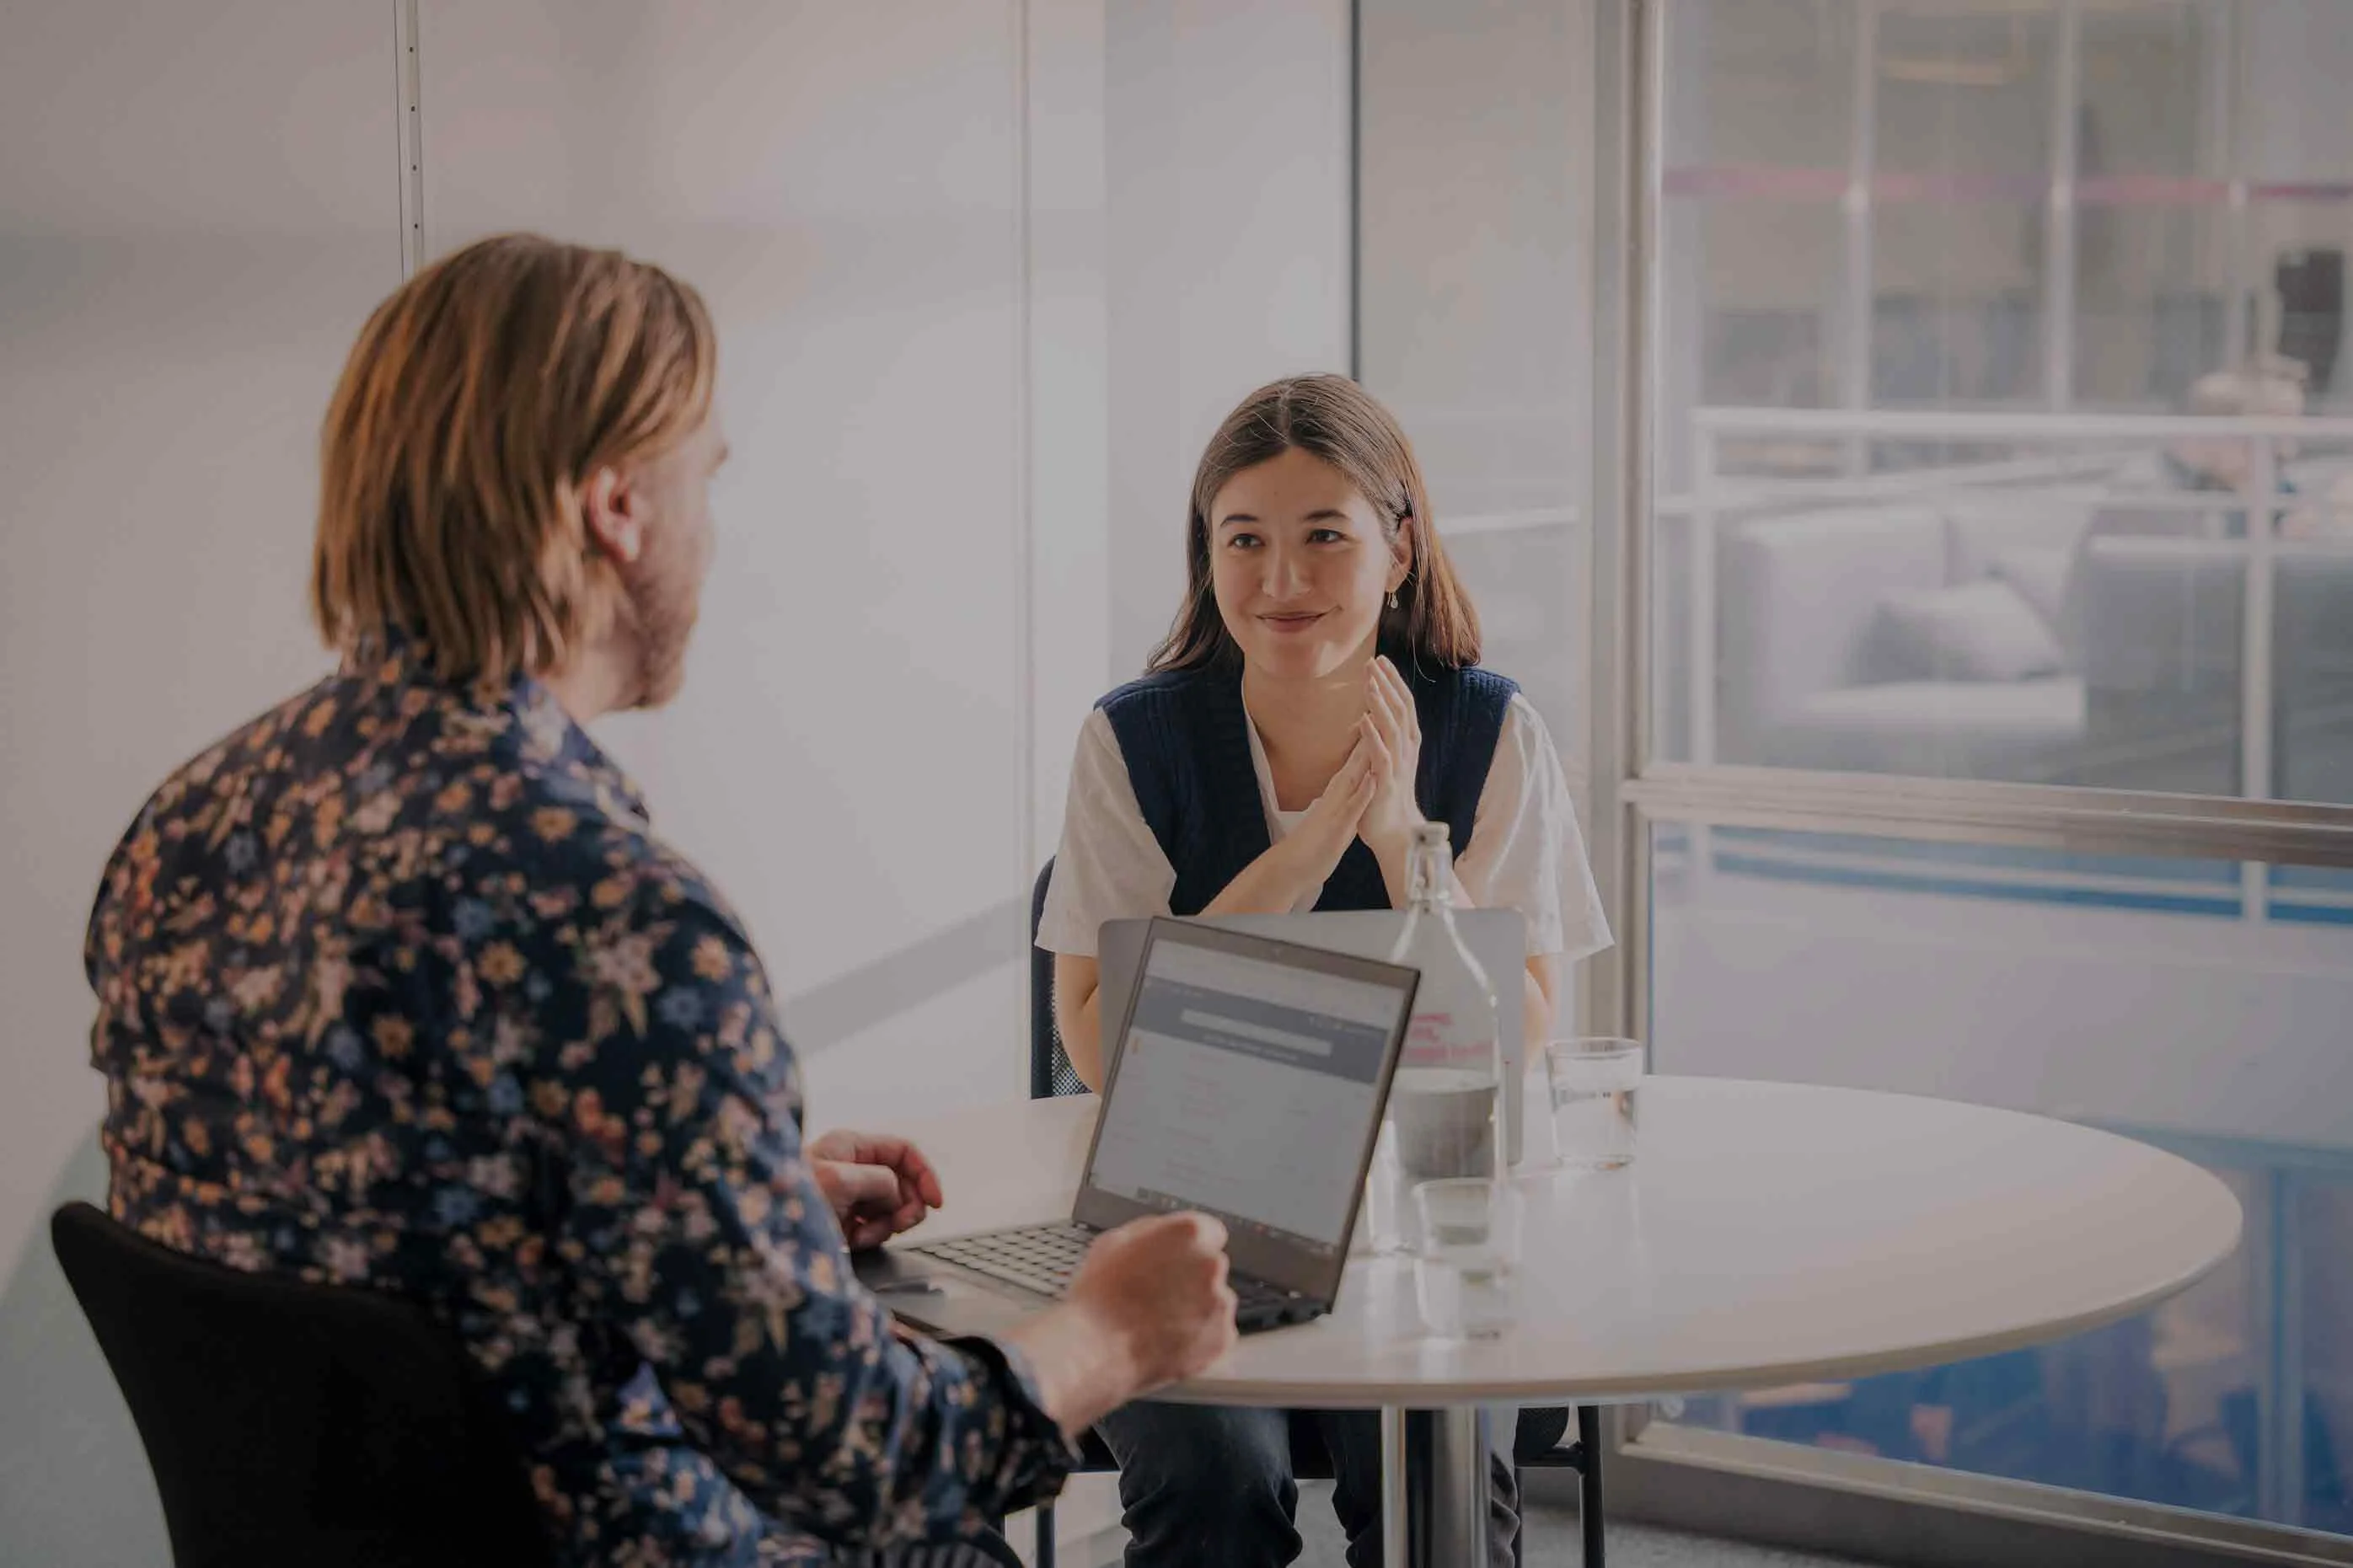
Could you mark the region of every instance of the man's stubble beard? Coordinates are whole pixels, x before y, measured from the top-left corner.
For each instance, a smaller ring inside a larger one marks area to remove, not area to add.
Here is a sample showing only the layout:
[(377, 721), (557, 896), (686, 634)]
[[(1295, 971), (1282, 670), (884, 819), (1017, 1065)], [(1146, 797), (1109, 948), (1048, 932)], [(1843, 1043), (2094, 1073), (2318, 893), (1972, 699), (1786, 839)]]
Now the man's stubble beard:
[(628, 585), (623, 615), (636, 649), (636, 684), (627, 706), (640, 710), (657, 708), (672, 700), (683, 685), (685, 658), (699, 615), (700, 581), (662, 563), (649, 562)]

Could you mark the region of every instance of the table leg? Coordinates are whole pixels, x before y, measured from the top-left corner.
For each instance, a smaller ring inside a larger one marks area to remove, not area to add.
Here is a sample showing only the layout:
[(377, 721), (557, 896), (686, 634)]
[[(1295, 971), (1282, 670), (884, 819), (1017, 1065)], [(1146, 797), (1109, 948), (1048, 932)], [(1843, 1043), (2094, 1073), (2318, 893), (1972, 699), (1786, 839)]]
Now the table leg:
[(1474, 1407), (1439, 1411), (1382, 1411), (1382, 1441), (1384, 1544), (1402, 1540), (1403, 1552), (1385, 1552), (1384, 1560), (1398, 1568), (1456, 1568), (1486, 1563), (1490, 1496), (1488, 1425), (1484, 1411)]
[(1602, 1449), (1599, 1407), (1582, 1405), (1577, 1408), (1580, 1465), (1580, 1515), (1585, 1568), (1604, 1568), (1604, 1535), (1602, 1475)]
[(1400, 1545), (1409, 1539), (1409, 1502), (1410, 1489), (1407, 1451), (1407, 1412), (1398, 1408), (1385, 1408), (1380, 1412), (1382, 1530), (1386, 1562), (1404, 1564), (1409, 1554)]
[(1488, 1421), (1483, 1410), (1474, 1407), (1430, 1413), (1429, 1560), (1434, 1567), (1487, 1563), (1491, 1479)]

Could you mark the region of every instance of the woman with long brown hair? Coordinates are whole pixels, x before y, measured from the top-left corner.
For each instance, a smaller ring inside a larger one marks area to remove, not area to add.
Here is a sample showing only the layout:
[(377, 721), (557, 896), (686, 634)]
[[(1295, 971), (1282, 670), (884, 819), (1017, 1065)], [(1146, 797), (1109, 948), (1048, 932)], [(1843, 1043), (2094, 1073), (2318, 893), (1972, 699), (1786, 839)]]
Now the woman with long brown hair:
[[(1401, 907), (1412, 830), (1425, 820), (1450, 825), (1460, 905), (1517, 908), (1526, 920), (1529, 953), (1518, 994), (1534, 1040), (1549, 1031), (1560, 965), (1609, 941), (1556, 755), (1541, 720), (1509, 679), (1479, 668), (1480, 623), (1436, 533), (1422, 474), (1401, 428), (1380, 404), (1346, 378), (1316, 374), (1275, 382), (1247, 397), (1214, 435), (1196, 473), (1187, 524), (1187, 595), (1145, 677), (1104, 697), (1082, 730), (1038, 944), (1056, 953), (1054, 1012), (1074, 1087), (1103, 1082), (1097, 932), (1110, 918)], [(1132, 1565), (1288, 1563), (1298, 1554), (1291, 1427), (1324, 1443), (1338, 1479), (1335, 1500), (1356, 1568), (1379, 1561), (1377, 1422), (1369, 1415), (1135, 1405), (1100, 1426), (1121, 1464)], [(1517, 1521), (1509, 1466), (1497, 1462), (1492, 1537), (1497, 1563), (1508, 1562)]]

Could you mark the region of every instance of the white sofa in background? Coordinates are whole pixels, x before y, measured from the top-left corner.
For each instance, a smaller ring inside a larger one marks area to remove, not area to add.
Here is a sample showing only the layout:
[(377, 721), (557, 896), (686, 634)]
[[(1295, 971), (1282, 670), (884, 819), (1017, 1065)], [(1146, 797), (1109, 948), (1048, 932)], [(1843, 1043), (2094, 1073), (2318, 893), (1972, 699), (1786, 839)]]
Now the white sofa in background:
[(1727, 763), (1947, 777), (2055, 780), (2067, 776), (2086, 729), (2081, 639), (2068, 591), (2071, 563), (2097, 497), (2089, 489), (1978, 493), (1936, 502), (1871, 503), (1740, 521), (1727, 526), (1719, 548), (1717, 759)]
[[(1968, 490), (1926, 500), (1865, 503), (1745, 518), (1721, 525), (1716, 574), (1715, 761), (1815, 770), (2068, 784), (2156, 792), (2242, 794), (2245, 559), (2191, 511), (2150, 511), (2126, 489)], [(2353, 802), (2353, 552), (2282, 553), (2274, 586), (2272, 686), (2270, 796), (2286, 799)]]

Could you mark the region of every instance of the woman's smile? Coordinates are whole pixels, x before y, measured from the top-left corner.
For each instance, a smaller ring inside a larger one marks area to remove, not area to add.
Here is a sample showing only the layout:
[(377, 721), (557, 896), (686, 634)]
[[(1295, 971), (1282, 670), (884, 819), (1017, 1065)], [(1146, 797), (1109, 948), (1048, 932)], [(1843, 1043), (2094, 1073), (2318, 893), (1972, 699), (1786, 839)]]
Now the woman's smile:
[(1315, 626), (1324, 617), (1325, 612), (1316, 611), (1282, 611), (1261, 614), (1258, 618), (1271, 631), (1280, 636), (1297, 635)]

